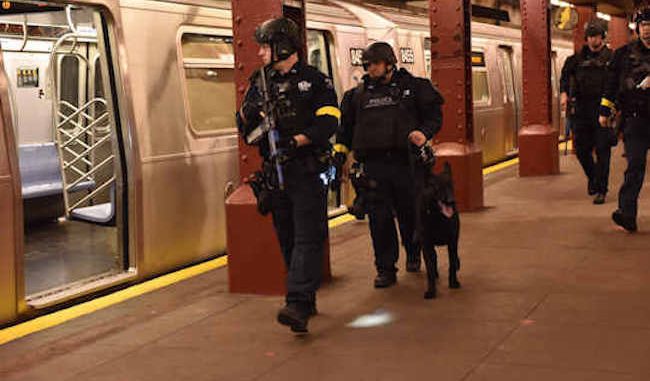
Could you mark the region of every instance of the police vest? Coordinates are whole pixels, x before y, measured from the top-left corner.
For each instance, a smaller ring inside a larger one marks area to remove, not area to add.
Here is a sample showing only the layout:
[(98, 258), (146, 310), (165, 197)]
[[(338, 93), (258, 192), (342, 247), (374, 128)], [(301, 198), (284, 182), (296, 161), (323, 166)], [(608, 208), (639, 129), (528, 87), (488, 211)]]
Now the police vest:
[(650, 116), (650, 90), (645, 89), (641, 89), (637, 87), (646, 77), (650, 75), (650, 50), (641, 51), (640, 42), (632, 44), (627, 58), (625, 61), (625, 66), (622, 72), (622, 78), (620, 82), (619, 96), (623, 105), (623, 112), (628, 115), (634, 113), (642, 115), (647, 117)]
[(611, 50), (605, 48), (597, 54), (588, 54), (584, 50), (579, 56), (575, 71), (575, 76), (577, 88), (576, 95), (578, 102), (592, 100), (599, 103), (604, 90), (607, 78), (607, 65), (611, 58), (612, 54)]
[(406, 150), (408, 146), (408, 134), (417, 127), (417, 116), (413, 114), (415, 109), (414, 104), (416, 95), (413, 89), (408, 87), (406, 78), (384, 85), (360, 85), (355, 94), (357, 108), (356, 113), (356, 123), (352, 145), (353, 150), (360, 152), (387, 150)]

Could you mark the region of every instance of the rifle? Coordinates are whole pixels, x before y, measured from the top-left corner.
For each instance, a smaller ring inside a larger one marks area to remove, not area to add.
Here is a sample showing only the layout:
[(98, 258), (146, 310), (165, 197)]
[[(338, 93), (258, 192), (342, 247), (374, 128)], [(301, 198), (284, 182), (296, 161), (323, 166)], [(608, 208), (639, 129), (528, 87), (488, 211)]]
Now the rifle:
[(277, 177), (278, 186), (280, 190), (285, 190), (285, 184), (282, 165), (281, 154), (280, 150), (278, 148), (278, 143), (280, 138), (276, 123), (274, 114), (275, 110), (274, 103), (271, 99), (269, 93), (266, 75), (266, 67), (262, 67), (260, 70), (260, 78), (261, 86), (260, 90), (262, 95), (262, 109), (263, 115), (262, 132), (267, 134), (267, 138), (269, 147), (269, 159), (275, 170)]

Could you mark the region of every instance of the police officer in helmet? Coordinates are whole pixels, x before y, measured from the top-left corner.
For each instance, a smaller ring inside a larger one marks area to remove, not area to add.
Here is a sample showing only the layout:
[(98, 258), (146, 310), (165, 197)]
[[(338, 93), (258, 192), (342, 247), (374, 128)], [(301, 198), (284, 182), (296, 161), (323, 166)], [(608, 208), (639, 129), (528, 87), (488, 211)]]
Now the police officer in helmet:
[(561, 78), (561, 106), (566, 112), (570, 97), (573, 106), (569, 116), (572, 120), (576, 147), (576, 155), (588, 180), (588, 195), (595, 195), (593, 204), (603, 204), (608, 190), (608, 184), (612, 141), (617, 141), (613, 129), (601, 128), (598, 121), (600, 101), (603, 93), (607, 77), (607, 65), (612, 56), (612, 52), (605, 44), (606, 30), (598, 20), (592, 20), (586, 26), (585, 35), (586, 43), (580, 52), (568, 58), (563, 68)]
[[(286, 304), (277, 314), (278, 323), (289, 326), (293, 332), (307, 332), (308, 319), (316, 313), (315, 296), (321, 280), (324, 245), (328, 234), (327, 215), (327, 188), (319, 176), (329, 167), (329, 138), (335, 133), (340, 117), (336, 95), (331, 80), (316, 69), (302, 62), (298, 53), (302, 46), (299, 28), (294, 22), (286, 18), (277, 18), (265, 22), (256, 30), (255, 37), (260, 46), (258, 54), (265, 65), (260, 69), (265, 71), (269, 96), (274, 106), (271, 110), (279, 132), (278, 150), (282, 152), (281, 166), (284, 179), (284, 187), (278, 186), (278, 179), (272, 180), (268, 190), (273, 222), (287, 269), (287, 285)], [(262, 124), (262, 87), (260, 71), (252, 75), (242, 107), (237, 115), (238, 125), (243, 136), (250, 136)], [(269, 145), (265, 139), (260, 139), (256, 143), (265, 162), (264, 169), (272, 168)]]
[(409, 161), (410, 151), (431, 153), (428, 142), (441, 127), (442, 117), (441, 109), (442, 97), (434, 88), (429, 80), (415, 77), (403, 68), (398, 70), (396, 57), (391, 46), (384, 42), (376, 42), (367, 47), (362, 56), (364, 68), (367, 73), (359, 86), (346, 92), (341, 105), (342, 117), (334, 148), (339, 159), (352, 150), (356, 161), (363, 165), (366, 175), (376, 184), (368, 203), (369, 226), (373, 244), (377, 274), (374, 284), (376, 288), (391, 287), (396, 281), (397, 264), (399, 247), (394, 218), (397, 218), (401, 239), (407, 255), (407, 271), (418, 271), (420, 267), (420, 247), (414, 238), (415, 230), (415, 197), (414, 180)]
[(639, 38), (616, 50), (609, 68), (609, 77), (601, 103), (599, 121), (602, 126), (606, 126), (607, 119), (616, 109), (620, 111), (624, 119), (625, 149), (628, 165), (625, 173), (624, 182), (619, 192), (619, 199), (618, 208), (612, 215), (613, 222), (630, 232), (638, 230), (636, 221), (638, 205), (638, 197), (643, 184), (646, 168), (647, 152), (650, 147), (650, 7), (646, 6), (635, 13), (634, 20)]

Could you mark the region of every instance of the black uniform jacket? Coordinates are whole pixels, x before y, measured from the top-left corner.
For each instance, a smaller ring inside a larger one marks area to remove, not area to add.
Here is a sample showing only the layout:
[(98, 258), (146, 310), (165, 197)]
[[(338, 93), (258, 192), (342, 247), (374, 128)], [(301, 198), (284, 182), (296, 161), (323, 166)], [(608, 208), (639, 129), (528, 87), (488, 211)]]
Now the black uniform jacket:
[(560, 79), (560, 91), (568, 94), (569, 97), (575, 98), (576, 116), (590, 119), (598, 117), (598, 109), (608, 76), (607, 70), (607, 66), (612, 57), (612, 51), (606, 47), (597, 52), (592, 51), (587, 45), (584, 45), (581, 51), (567, 58), (563, 67)]
[[(336, 94), (331, 80), (314, 67), (298, 62), (290, 71), (284, 74), (274, 70), (267, 69), (267, 85), (270, 97), (275, 102), (275, 113), (276, 123), (281, 139), (286, 139), (299, 134), (304, 134), (311, 140), (311, 144), (296, 149), (295, 156), (301, 156), (315, 152), (321, 153), (330, 147), (329, 139), (335, 132), (339, 123), (341, 114), (338, 107)], [(262, 105), (261, 80), (259, 71), (251, 76), (249, 87), (241, 108), (237, 116), (240, 133), (245, 137), (258, 127), (262, 121)], [(269, 152), (267, 139), (261, 139), (257, 144), (263, 157), (268, 158)]]
[(431, 139), (440, 129), (442, 125), (442, 115), (441, 106), (445, 101), (428, 79), (415, 77), (406, 70), (402, 69), (393, 73), (390, 83), (384, 84), (378, 83), (369, 79), (368, 75), (364, 76), (363, 81), (358, 87), (347, 91), (344, 95), (341, 105), (342, 116), (340, 128), (337, 132), (335, 150), (339, 152), (347, 152), (351, 149), (358, 153), (360, 147), (355, 147), (355, 129), (359, 129), (360, 112), (366, 112), (360, 108), (360, 99), (365, 91), (381, 90), (381, 86), (388, 87), (392, 86), (402, 88), (401, 105), (397, 112), (405, 123), (409, 120), (413, 120), (413, 124), (406, 127), (410, 130), (418, 130), (424, 133), (427, 139)]
[(607, 84), (601, 101), (600, 110), (600, 115), (605, 116), (609, 116), (614, 109), (621, 110), (624, 116), (634, 115), (640, 113), (645, 117), (650, 117), (650, 90), (646, 89), (644, 90), (637, 88), (638, 84), (643, 81), (644, 77), (650, 76), (650, 49), (646, 48), (640, 40), (636, 40), (616, 50), (613, 58), (609, 66)]

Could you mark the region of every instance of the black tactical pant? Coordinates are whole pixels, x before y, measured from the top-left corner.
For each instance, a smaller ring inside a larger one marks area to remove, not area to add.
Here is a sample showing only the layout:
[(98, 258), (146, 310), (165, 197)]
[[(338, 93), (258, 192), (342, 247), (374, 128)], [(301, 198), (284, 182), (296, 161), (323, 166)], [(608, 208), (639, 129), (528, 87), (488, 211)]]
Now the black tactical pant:
[(644, 180), (646, 168), (647, 152), (650, 147), (650, 118), (626, 118), (624, 134), (625, 136), (625, 149), (628, 166), (625, 172), (624, 182), (619, 193), (619, 208), (625, 216), (636, 218), (638, 206), (638, 199)]
[(588, 179), (588, 187), (590, 191), (594, 193), (607, 194), (609, 177), (611, 152), (610, 137), (611, 132), (607, 129), (601, 127), (596, 119), (575, 119), (574, 130), (576, 155)]
[(369, 177), (377, 182), (377, 188), (368, 199), (369, 205), (369, 222), (371, 235), (375, 256), (375, 263), (378, 273), (394, 273), (398, 270), (395, 265), (399, 255), (399, 244), (394, 219), (397, 218), (401, 239), (409, 261), (420, 259), (420, 247), (415, 241), (415, 192), (414, 181), (407, 157), (392, 157), (388, 155), (384, 158), (380, 158), (364, 161), (365, 169)]
[(327, 210), (327, 189), (318, 172), (301, 161), (287, 163), (284, 171), (286, 187), (284, 191), (274, 191), (272, 195), (272, 212), (273, 222), (287, 269), (287, 290), (286, 299), (287, 303), (311, 304), (315, 302), (315, 294), (321, 283), (324, 246), (328, 233)]

